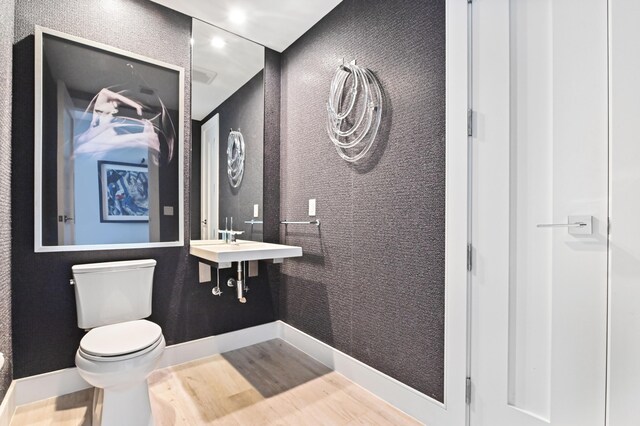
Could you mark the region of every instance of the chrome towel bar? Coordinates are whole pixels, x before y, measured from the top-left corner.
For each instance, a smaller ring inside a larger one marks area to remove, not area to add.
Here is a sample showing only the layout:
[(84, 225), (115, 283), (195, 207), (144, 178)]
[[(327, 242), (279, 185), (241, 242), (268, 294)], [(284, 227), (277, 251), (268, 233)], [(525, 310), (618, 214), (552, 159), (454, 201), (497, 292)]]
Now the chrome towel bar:
[(306, 224), (320, 226), (320, 222), (317, 218), (316, 220), (310, 221), (292, 221), (284, 220), (279, 223), (286, 225), (291, 224)]

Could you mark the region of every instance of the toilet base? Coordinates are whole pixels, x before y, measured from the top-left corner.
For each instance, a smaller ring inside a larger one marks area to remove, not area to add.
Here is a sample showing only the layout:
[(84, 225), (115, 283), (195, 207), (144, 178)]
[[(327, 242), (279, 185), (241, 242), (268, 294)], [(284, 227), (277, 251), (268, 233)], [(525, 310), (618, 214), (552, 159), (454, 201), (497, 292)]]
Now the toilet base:
[(151, 408), (147, 382), (146, 380), (141, 383), (124, 388), (110, 389), (94, 388), (93, 409), (93, 419), (92, 424), (95, 426), (117, 426), (121, 425), (142, 426), (153, 426), (154, 424)]

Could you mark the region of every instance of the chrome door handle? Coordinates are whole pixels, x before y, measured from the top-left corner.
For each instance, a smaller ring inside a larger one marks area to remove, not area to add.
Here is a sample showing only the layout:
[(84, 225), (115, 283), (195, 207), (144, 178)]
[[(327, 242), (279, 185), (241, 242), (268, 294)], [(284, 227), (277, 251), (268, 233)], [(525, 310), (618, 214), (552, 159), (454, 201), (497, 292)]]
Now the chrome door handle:
[(593, 235), (593, 216), (569, 216), (567, 223), (549, 224), (538, 224), (537, 227), (540, 228), (568, 228), (569, 234), (576, 235)]
[(547, 228), (574, 227), (582, 227), (587, 226), (587, 223), (581, 222), (575, 222), (577, 223), (572, 223), (552, 224), (538, 224), (537, 227), (540, 228)]

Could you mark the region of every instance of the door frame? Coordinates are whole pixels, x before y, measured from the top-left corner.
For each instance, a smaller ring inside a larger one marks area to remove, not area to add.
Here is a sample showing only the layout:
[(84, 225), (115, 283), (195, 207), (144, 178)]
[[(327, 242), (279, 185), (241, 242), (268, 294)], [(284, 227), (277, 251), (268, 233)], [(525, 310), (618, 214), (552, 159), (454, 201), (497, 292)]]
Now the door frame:
[[(219, 219), (219, 207), (218, 203), (219, 197), (219, 160), (220, 133), (219, 118), (219, 114), (215, 114), (212, 118), (203, 123), (201, 130), (201, 214), (201, 221), (200, 225), (201, 233), (201, 239), (211, 239), (203, 234), (203, 221), (207, 219), (207, 232), (211, 227), (213, 222), (214, 228), (217, 232)], [(206, 138), (206, 133), (213, 130), (215, 136), (211, 144)], [(212, 198), (216, 206), (213, 214), (209, 210), (209, 206), (212, 205), (211, 200)], [(211, 177), (215, 178), (215, 185), (213, 191), (210, 190)], [(213, 155), (211, 159), (209, 157), (210, 150)], [(214, 234), (214, 239), (218, 236)]]
[(468, 408), (466, 402), (466, 383), (468, 363), (468, 299), (469, 273), (467, 269), (467, 253), (469, 217), (469, 151), (468, 118), (470, 65), (469, 58), (469, 42), (470, 8), (467, 0), (446, 0), (446, 167), (445, 236), (445, 298), (444, 373), (444, 403), (428, 398), (431, 403), (424, 407), (425, 416), (421, 419), (431, 426), (446, 425), (462, 425), (468, 423)]

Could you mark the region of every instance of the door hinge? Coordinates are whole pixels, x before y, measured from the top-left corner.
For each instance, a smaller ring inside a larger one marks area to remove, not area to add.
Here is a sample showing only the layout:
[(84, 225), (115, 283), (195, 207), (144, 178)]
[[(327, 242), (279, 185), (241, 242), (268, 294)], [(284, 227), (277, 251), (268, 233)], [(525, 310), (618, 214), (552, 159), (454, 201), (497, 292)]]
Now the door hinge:
[(469, 377), (466, 378), (465, 397), (465, 401), (467, 405), (470, 405), (471, 401), (471, 378)]
[(468, 109), (467, 114), (467, 134), (469, 137), (473, 136), (473, 111), (472, 109)]
[(467, 247), (467, 269), (469, 272), (472, 271), (472, 261), (473, 249), (471, 244), (468, 244)]
[(472, 1), (474, 0), (467, 0), (468, 4), (472, 4)]

